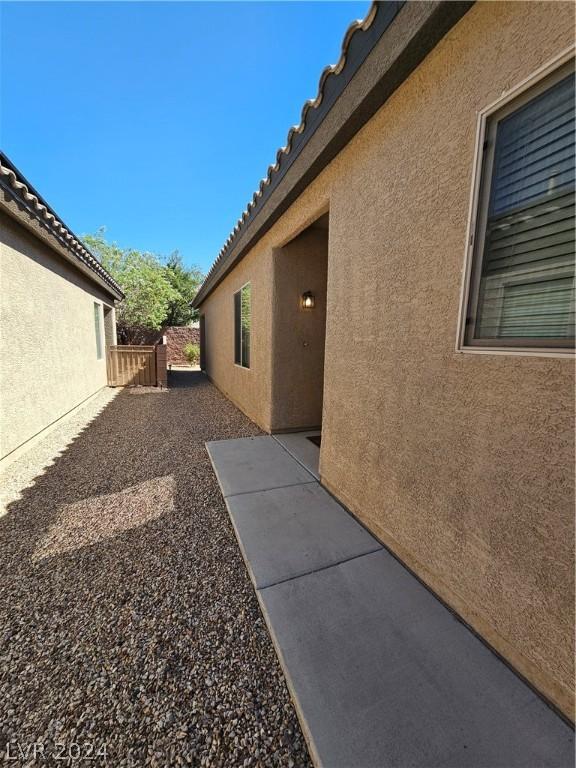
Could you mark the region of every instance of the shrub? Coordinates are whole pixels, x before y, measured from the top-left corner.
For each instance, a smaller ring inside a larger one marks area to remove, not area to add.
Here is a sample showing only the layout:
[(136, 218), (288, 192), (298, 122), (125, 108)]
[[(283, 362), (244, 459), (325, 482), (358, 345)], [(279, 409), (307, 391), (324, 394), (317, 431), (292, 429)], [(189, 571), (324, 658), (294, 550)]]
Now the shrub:
[(184, 346), (183, 350), (184, 354), (188, 360), (191, 365), (198, 365), (200, 358), (200, 348), (198, 344), (193, 343), (189, 343)]

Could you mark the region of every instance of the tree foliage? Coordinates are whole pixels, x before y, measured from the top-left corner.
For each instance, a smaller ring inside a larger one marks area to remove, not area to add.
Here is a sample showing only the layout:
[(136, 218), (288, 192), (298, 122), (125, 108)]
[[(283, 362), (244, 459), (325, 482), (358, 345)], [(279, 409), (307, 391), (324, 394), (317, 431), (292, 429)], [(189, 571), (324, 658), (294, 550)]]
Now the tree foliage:
[(199, 344), (193, 343), (189, 343), (184, 346), (183, 351), (190, 365), (197, 365), (200, 360), (200, 348)]
[(101, 228), (93, 235), (87, 235), (82, 239), (120, 286), (125, 294), (125, 298), (117, 307), (117, 321), (122, 341), (134, 343), (141, 339), (142, 331), (155, 331), (167, 325), (186, 325), (196, 318), (190, 304), (202, 280), (202, 274), (196, 267), (186, 268), (179, 253), (175, 252), (165, 261), (160, 255), (131, 249), (123, 249), (105, 239), (105, 228)]
[(169, 305), (165, 324), (169, 326), (184, 326), (197, 319), (199, 313), (191, 307), (191, 302), (203, 280), (203, 275), (197, 267), (186, 268), (179, 253), (175, 251), (168, 259), (166, 265), (166, 275), (171, 285), (176, 291), (178, 295)]

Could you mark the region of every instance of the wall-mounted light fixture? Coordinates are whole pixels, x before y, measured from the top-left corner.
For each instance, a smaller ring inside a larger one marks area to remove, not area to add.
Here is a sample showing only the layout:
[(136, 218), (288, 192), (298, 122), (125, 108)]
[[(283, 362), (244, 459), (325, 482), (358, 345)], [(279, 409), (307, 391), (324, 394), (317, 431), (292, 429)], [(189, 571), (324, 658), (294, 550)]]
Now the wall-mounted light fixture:
[(303, 309), (310, 309), (314, 308), (315, 304), (315, 296), (309, 291), (307, 291), (301, 295), (301, 305)]

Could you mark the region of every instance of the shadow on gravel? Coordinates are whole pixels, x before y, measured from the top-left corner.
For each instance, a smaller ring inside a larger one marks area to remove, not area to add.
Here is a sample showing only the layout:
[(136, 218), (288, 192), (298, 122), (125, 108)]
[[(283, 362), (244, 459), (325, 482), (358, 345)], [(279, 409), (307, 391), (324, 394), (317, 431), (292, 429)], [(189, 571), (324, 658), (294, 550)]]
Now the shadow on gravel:
[(208, 381), (207, 377), (202, 372), (192, 371), (172, 371), (174, 370), (168, 372), (168, 381), (169, 387), (173, 389), (182, 388), (191, 388), (204, 385)]
[(259, 430), (198, 372), (171, 372), (168, 393), (133, 396), (124, 390), (24, 492), (0, 522), (0, 755), (5, 759), (40, 744), (45, 764), (59, 765), (79, 744), (83, 757), (107, 758), (112, 765), (211, 765), (309, 765), (303, 739), (236, 543), (204, 445), (205, 441), (260, 434)]

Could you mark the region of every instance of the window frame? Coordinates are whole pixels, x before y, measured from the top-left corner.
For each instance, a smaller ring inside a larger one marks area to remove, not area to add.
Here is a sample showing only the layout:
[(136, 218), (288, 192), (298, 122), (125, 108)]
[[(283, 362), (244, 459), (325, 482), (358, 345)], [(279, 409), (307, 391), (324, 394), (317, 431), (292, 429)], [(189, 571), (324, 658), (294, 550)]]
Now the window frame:
[(103, 312), (101, 303), (94, 301), (93, 304), (94, 329), (95, 333), (96, 349), (96, 359), (101, 361), (104, 357), (103, 332)]
[(200, 369), (206, 373), (206, 316), (204, 312), (199, 315), (200, 344)]
[[(248, 355), (248, 364), (246, 364), (242, 361), (243, 341), (242, 307), (242, 292), (246, 287), (250, 287), (250, 320), (252, 316), (252, 294), (251, 281), (246, 281), (239, 289), (233, 293), (233, 332), (234, 354), (234, 363), (235, 367), (245, 370), (251, 370), (251, 326), (250, 329), (250, 343)], [(240, 295), (240, 310), (239, 327), (240, 333), (239, 344), (240, 362), (237, 362), (236, 353), (236, 296)]]
[[(533, 338), (470, 339), (468, 329), (470, 325), (469, 318), (475, 323), (483, 261), (489, 198), (491, 187), (495, 141), (486, 149), (486, 141), (495, 138), (496, 129), (500, 121), (545, 91), (572, 71), (576, 46), (572, 45), (556, 57), (478, 113), (475, 149), (470, 198), (456, 344), (456, 351), (469, 353), (559, 357), (573, 357), (575, 353), (574, 346), (567, 346), (565, 340), (545, 339), (543, 345), (535, 345)], [(498, 113), (498, 119), (490, 121), (494, 113)]]

